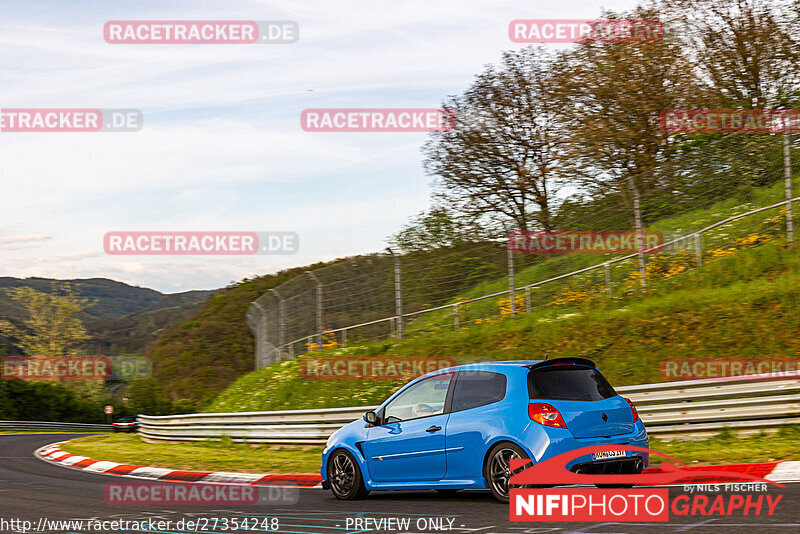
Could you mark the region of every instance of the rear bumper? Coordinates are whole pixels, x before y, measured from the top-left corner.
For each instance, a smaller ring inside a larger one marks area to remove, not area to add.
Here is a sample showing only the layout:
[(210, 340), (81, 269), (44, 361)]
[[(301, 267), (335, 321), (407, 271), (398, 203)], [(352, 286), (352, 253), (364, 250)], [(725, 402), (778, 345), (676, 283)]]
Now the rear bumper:
[[(540, 462), (566, 452), (586, 447), (605, 445), (628, 445), (648, 449), (649, 441), (645, 427), (641, 421), (634, 422), (634, 431), (628, 434), (603, 437), (581, 438), (575, 438), (568, 429), (555, 428), (538, 425), (529, 427), (524, 440), (524, 448), (528, 449), (536, 461)], [(580, 464), (602, 462), (607, 460), (599, 460), (595, 461), (591, 454), (576, 457), (564, 467), (570, 470)], [(624, 458), (618, 458), (614, 460), (621, 460), (641, 458), (643, 463), (643, 469), (649, 465), (649, 455), (645, 452), (636, 452), (628, 451)]]
[(570, 471), (583, 474), (636, 474), (641, 473), (644, 468), (644, 458), (635, 456), (629, 458), (605, 460), (585, 462), (576, 464), (571, 467)]

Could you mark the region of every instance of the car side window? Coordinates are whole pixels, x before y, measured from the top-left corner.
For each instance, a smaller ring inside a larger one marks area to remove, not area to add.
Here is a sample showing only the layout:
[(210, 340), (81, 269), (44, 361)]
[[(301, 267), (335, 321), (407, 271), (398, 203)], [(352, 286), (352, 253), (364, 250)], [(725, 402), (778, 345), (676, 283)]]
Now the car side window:
[(459, 411), (477, 407), (500, 401), (505, 397), (507, 382), (507, 378), (504, 374), (482, 371), (467, 371), (460, 372), (455, 385), (451, 411)]
[(384, 422), (388, 423), (435, 415), (443, 413), (448, 390), (453, 377), (451, 373), (431, 377), (409, 387), (389, 403), (384, 410)]

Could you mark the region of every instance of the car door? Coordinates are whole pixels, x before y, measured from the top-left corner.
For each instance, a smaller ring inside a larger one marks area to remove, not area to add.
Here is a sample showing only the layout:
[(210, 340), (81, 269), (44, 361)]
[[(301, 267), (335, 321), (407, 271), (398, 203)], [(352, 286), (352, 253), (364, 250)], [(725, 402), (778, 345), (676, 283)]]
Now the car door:
[(481, 371), (458, 372), (451, 397), (450, 413), (446, 428), (446, 475), (448, 479), (473, 479), (483, 476), (483, 459), (487, 445), (495, 435), (506, 433), (505, 422), (511, 417), (506, 412), (507, 404), (500, 402), (506, 397), (507, 377), (500, 373)]
[(364, 446), (370, 477), (377, 482), (406, 482), (438, 480), (444, 477), (446, 469), (445, 456), (445, 430), (448, 416), (446, 403), (453, 375), (448, 373), (430, 377), (408, 386), (381, 410), (381, 425), (369, 428)]

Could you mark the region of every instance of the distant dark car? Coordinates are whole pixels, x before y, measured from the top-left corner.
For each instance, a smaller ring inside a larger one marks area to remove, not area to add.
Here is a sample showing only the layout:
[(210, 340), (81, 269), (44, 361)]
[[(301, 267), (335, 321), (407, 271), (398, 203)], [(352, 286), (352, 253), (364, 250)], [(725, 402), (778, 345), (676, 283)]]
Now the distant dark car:
[(112, 424), (114, 432), (124, 432), (135, 433), (138, 429), (138, 418), (129, 416), (124, 416), (126, 417), (122, 417), (117, 421)]

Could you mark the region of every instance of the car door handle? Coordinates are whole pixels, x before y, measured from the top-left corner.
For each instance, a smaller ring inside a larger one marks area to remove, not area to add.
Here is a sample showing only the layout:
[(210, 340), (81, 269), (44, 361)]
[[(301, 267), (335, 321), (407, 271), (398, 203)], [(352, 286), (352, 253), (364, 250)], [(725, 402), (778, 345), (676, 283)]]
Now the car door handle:
[(442, 428), (441, 426), (432, 426), (428, 428), (427, 427), (426, 432), (435, 432), (443, 429)]

